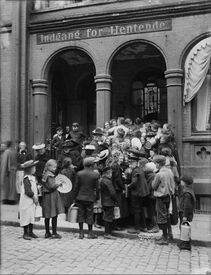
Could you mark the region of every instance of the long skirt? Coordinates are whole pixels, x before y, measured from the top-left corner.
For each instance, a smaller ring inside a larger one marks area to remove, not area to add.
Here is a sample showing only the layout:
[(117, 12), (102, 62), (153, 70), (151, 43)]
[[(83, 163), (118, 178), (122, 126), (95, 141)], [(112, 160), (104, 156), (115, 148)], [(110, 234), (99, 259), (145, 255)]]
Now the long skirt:
[(15, 170), (11, 170), (6, 177), (3, 178), (3, 179), (2, 186), (3, 184), (2, 193), (2, 200), (16, 201), (17, 199), (16, 182), (16, 170), (14, 169)]
[(43, 193), (42, 203), (43, 217), (46, 218), (51, 218), (63, 213), (65, 213), (64, 206), (60, 195), (58, 191), (56, 190), (52, 191), (54, 192), (48, 193)]

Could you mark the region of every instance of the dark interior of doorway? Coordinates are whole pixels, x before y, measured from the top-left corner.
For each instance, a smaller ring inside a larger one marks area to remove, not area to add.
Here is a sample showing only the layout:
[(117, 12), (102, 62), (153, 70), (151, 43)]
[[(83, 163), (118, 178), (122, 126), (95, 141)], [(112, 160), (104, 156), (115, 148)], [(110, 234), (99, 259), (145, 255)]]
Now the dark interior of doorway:
[(87, 54), (80, 50), (69, 50), (58, 55), (55, 59), (51, 67), (50, 73), (51, 81), (51, 136), (55, 133), (57, 127), (62, 126), (64, 130), (66, 125), (71, 126), (72, 122), (77, 122), (81, 125), (81, 129), (88, 135), (94, 128), (96, 124), (96, 98), (94, 77), (95, 73), (95, 68), (91, 58)]

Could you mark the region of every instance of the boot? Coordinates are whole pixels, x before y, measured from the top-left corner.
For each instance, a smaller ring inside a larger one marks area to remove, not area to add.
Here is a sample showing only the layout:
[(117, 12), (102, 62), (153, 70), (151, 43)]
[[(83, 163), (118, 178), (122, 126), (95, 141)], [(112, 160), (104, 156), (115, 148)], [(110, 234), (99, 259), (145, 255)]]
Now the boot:
[(38, 238), (38, 236), (37, 235), (33, 233), (33, 224), (29, 224), (29, 236), (32, 238)]
[(28, 229), (28, 225), (26, 226), (24, 226), (24, 230), (23, 239), (27, 240), (31, 240), (31, 237), (29, 236)]

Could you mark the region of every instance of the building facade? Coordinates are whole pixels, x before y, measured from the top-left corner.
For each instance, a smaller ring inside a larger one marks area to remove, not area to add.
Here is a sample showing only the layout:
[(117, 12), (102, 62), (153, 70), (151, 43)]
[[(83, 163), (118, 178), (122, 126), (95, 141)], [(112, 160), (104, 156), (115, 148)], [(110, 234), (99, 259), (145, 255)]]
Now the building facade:
[(210, 64), (211, 50), (211, 2), (207, 0), (111, 0), (103, 1), (97, 0), (71, 1), (35, 0), (9, 1), (5, 0), (0, 2), (2, 23), (1, 28), (1, 140), (26, 140), (29, 145), (39, 141), (44, 142), (51, 137), (58, 125), (68, 125), (77, 120), (88, 134), (97, 126), (101, 126), (112, 117), (124, 116), (134, 118), (138, 116), (148, 120), (157, 119), (162, 122), (168, 122), (172, 125), (176, 136), (183, 173), (191, 174), (195, 181), (195, 190), (198, 196), (201, 209), (210, 210), (211, 206), (211, 111), (211, 68)]

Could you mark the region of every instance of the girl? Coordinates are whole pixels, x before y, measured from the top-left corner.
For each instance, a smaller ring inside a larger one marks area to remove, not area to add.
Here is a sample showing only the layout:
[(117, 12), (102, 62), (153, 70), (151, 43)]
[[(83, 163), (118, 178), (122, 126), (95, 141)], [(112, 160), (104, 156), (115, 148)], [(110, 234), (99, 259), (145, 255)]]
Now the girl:
[[(43, 185), (43, 199), (42, 203), (43, 211), (43, 216), (45, 219), (45, 230), (46, 228), (45, 238), (59, 238), (57, 239), (63, 238), (57, 232), (57, 218), (58, 214), (64, 213), (64, 209), (60, 195), (60, 194), (57, 190), (57, 189), (61, 184), (56, 184), (55, 179), (55, 172), (57, 168), (57, 164), (56, 160), (52, 159), (51, 159), (46, 162), (45, 167), (46, 168), (44, 168), (42, 181)], [(52, 218), (52, 235), (50, 232), (49, 228), (50, 218)]]
[(31, 240), (31, 238), (37, 238), (37, 237), (33, 232), (33, 226), (35, 219), (35, 208), (38, 203), (38, 193), (36, 181), (35, 176), (33, 176), (36, 170), (35, 166), (38, 161), (29, 160), (29, 161), (24, 162), (22, 166), (24, 170), (24, 176), (23, 183), (21, 186), (21, 191), (19, 208), (20, 214), (20, 225), (24, 228), (24, 232), (23, 237), (26, 240)]
[(63, 160), (60, 174), (64, 175), (71, 180), (72, 184), (72, 189), (70, 192), (66, 193), (61, 193), (60, 195), (63, 202), (63, 203), (65, 210), (66, 216), (68, 213), (68, 209), (71, 205), (73, 202), (73, 191), (75, 186), (76, 173), (72, 164), (72, 159), (68, 157), (64, 158)]

